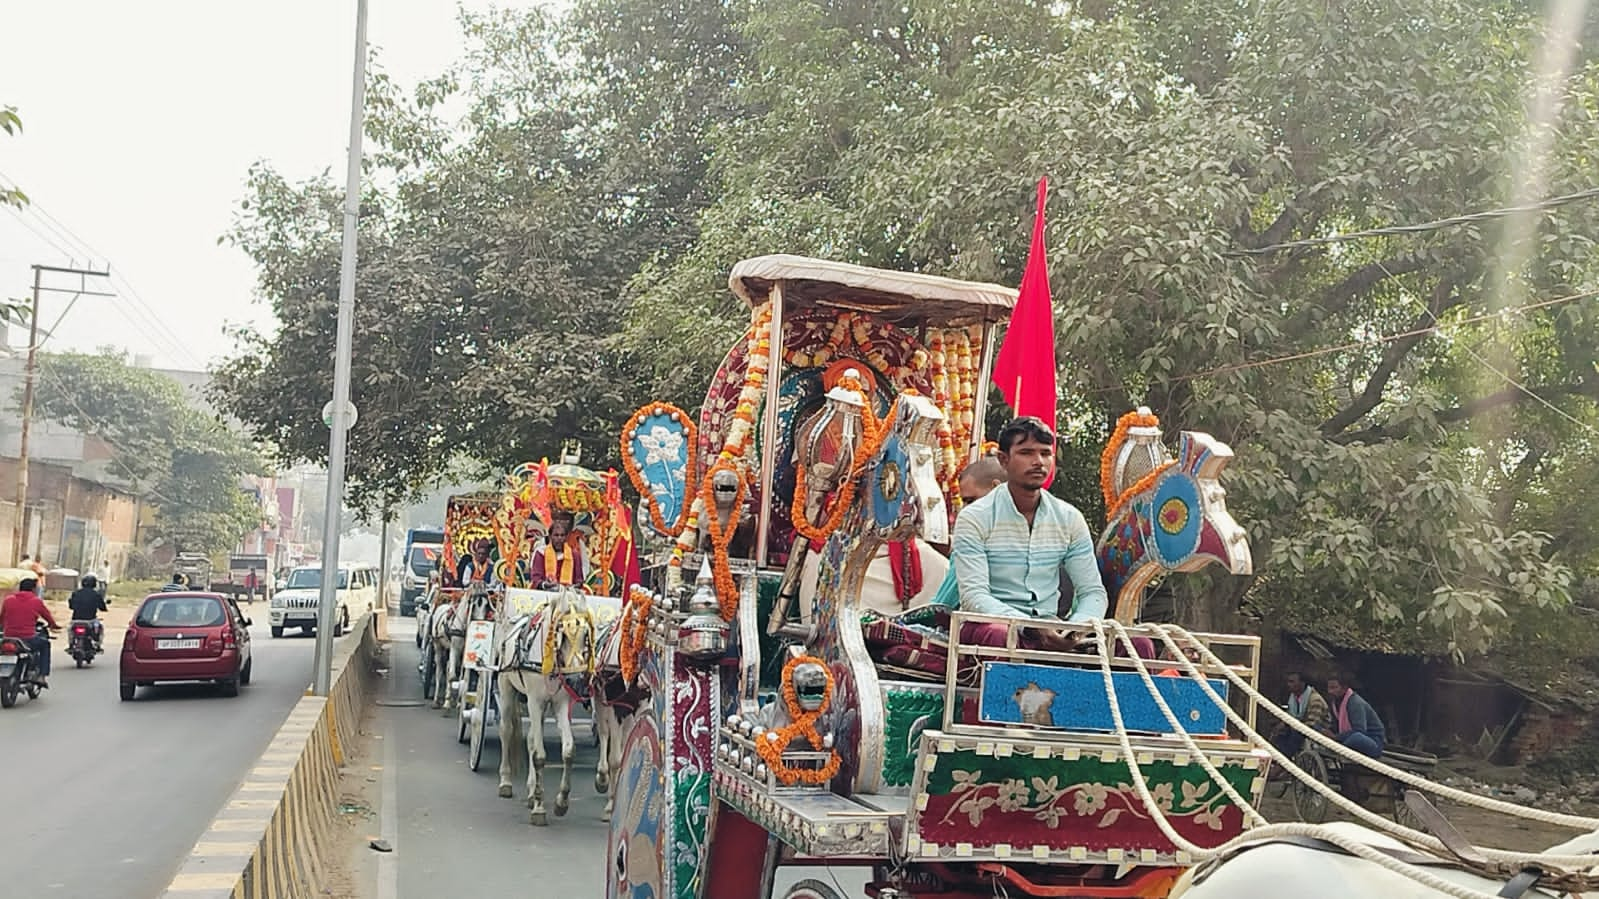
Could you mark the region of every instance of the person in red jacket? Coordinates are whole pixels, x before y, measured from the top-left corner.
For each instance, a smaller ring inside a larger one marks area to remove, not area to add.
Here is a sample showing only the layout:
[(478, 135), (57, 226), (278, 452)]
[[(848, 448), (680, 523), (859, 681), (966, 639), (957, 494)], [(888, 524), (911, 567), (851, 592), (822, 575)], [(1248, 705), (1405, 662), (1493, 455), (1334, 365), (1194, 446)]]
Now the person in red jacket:
[(48, 687), (47, 679), (50, 672), (50, 641), (45, 637), (36, 635), (36, 622), (42, 618), (54, 631), (61, 629), (37, 592), (39, 582), (34, 578), (25, 578), (20, 581), (17, 591), (0, 600), (0, 636), (22, 640), (28, 644), (37, 661), (38, 685)]

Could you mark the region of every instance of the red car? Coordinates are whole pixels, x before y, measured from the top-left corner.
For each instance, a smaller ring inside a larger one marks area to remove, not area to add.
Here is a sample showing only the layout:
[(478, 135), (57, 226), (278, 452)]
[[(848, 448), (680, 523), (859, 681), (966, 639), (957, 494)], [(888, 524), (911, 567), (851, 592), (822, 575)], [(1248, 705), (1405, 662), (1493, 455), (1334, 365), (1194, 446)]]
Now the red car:
[(165, 592), (146, 596), (124, 636), (120, 662), (120, 694), (123, 701), (134, 699), (138, 686), (174, 682), (216, 682), (227, 696), (237, 696), (241, 685), (251, 682), (250, 622), (231, 597), (207, 592)]

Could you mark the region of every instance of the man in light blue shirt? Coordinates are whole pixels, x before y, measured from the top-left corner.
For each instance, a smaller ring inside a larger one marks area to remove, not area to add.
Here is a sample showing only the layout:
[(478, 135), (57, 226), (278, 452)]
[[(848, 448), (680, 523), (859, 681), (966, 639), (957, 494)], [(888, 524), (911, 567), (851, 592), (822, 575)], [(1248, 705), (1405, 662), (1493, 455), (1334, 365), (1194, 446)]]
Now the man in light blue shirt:
[[(963, 509), (973, 504), (1004, 483), (1006, 474), (1004, 469), (993, 455), (982, 455), (962, 471), (957, 482)], [(952, 563), (931, 603), (951, 609), (960, 608), (959, 593), (955, 568)]]
[[(1109, 604), (1095, 558), (1093, 535), (1079, 510), (1042, 489), (1055, 467), (1053, 431), (1036, 417), (1016, 418), (1000, 432), (998, 461), (1006, 471), (1006, 484), (964, 509), (957, 519), (952, 540), (952, 561), (958, 583), (960, 607), (966, 611), (1011, 617), (1052, 618), (1058, 614), (1063, 569), (1073, 585), (1073, 600), (1066, 620), (1077, 622), (1103, 617)], [(962, 635), (966, 639), (1003, 642), (1005, 628), (991, 625), (971, 630), (986, 633)], [(1076, 643), (1071, 638), (1048, 631), (1038, 637), (1046, 648), (1068, 648)]]

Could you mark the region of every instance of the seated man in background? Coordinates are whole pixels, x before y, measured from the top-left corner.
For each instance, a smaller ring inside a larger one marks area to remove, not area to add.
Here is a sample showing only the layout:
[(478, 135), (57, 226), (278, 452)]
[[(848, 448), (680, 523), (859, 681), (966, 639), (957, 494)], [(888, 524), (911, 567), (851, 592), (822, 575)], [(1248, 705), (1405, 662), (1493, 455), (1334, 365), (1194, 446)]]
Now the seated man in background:
[[(1293, 671), (1287, 674), (1286, 680), (1289, 693), (1287, 709), (1292, 716), (1314, 730), (1327, 731), (1331, 720), (1327, 702), (1305, 678), (1301, 672)], [(1291, 758), (1303, 748), (1305, 736), (1280, 723), (1271, 738), (1272, 744), (1280, 751)]]
[[(998, 434), (998, 461), (1006, 473), (1005, 489), (996, 489), (962, 510), (955, 524), (952, 546), (961, 610), (991, 615), (1027, 618), (1054, 618), (1060, 603), (1062, 570), (1073, 584), (1073, 599), (1066, 620), (1076, 622), (1101, 618), (1109, 604), (1095, 558), (1093, 536), (1080, 510), (1042, 489), (1055, 469), (1055, 433), (1042, 421), (1031, 416), (1014, 420)], [(1005, 645), (1006, 627), (984, 623), (969, 625), (962, 639), (992, 645)], [(1062, 630), (1035, 634), (1040, 647), (1064, 651), (1074, 648), (1077, 640)]]
[(1340, 675), (1327, 678), (1327, 691), (1331, 701), (1332, 727), (1327, 730), (1340, 744), (1373, 758), (1380, 758), (1384, 750), (1386, 741), (1385, 728), (1374, 708), (1351, 688), (1347, 677)]

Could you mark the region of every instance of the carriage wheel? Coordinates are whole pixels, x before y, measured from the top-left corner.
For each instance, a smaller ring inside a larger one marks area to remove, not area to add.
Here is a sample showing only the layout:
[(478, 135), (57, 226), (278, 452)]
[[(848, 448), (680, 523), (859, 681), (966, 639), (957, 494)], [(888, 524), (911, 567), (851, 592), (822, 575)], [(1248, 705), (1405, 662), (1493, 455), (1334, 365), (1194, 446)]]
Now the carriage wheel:
[(480, 678), (475, 670), (468, 669), (462, 673), (457, 699), (458, 719), (458, 728), (457, 741), (461, 744), (469, 743), (470, 721), (469, 700), (474, 698), (473, 686)]
[(470, 770), (475, 772), (479, 770), (489, 714), (494, 705), (495, 700), (489, 690), (490, 676), (478, 677), (478, 688), (474, 702), (475, 712), (472, 718), (468, 761)]
[[(1329, 803), (1326, 797), (1315, 791), (1312, 787), (1296, 778), (1292, 788), (1293, 802), (1296, 814), (1305, 823), (1318, 824), (1323, 823), (1327, 817)], [(1294, 758), (1295, 764), (1303, 770), (1306, 775), (1323, 784), (1334, 787), (1326, 761), (1320, 753), (1314, 750), (1304, 750)]]
[(783, 899), (844, 899), (843, 895), (831, 885), (817, 879), (807, 879), (797, 883), (783, 895)]

